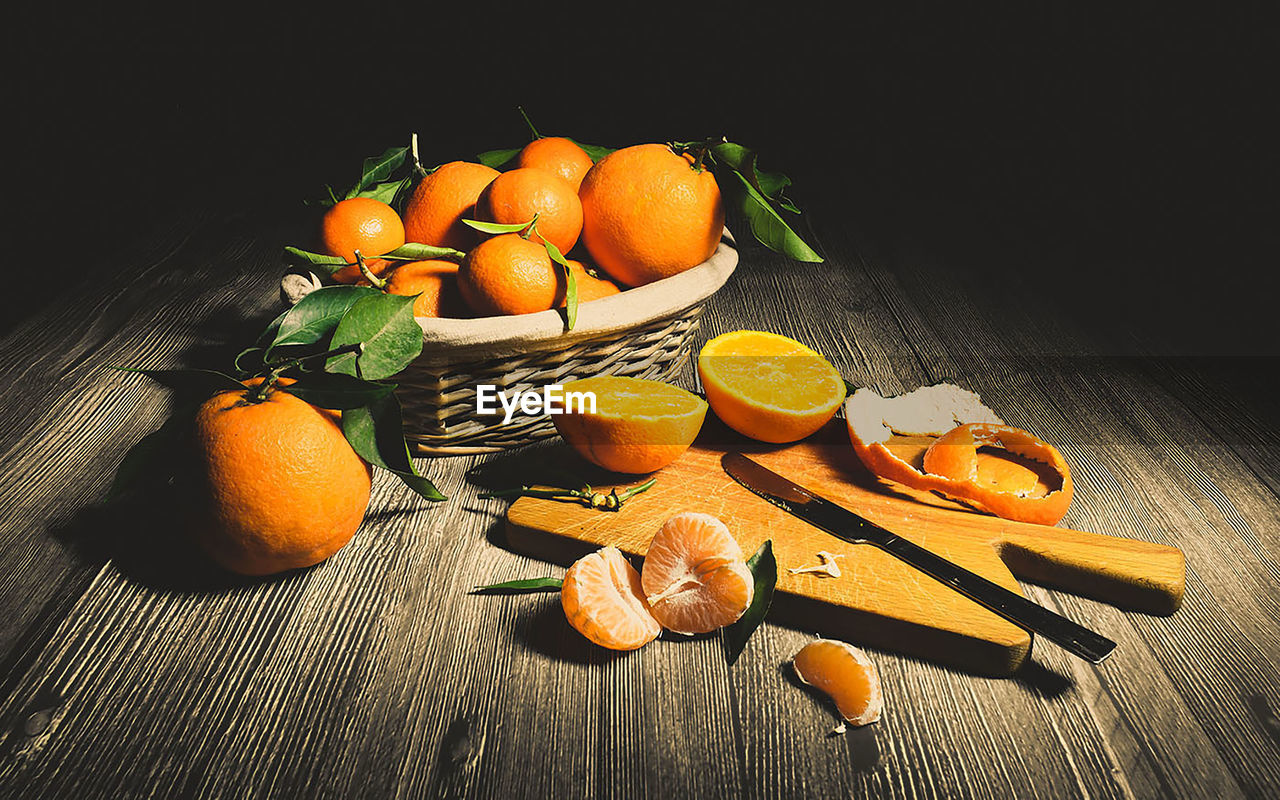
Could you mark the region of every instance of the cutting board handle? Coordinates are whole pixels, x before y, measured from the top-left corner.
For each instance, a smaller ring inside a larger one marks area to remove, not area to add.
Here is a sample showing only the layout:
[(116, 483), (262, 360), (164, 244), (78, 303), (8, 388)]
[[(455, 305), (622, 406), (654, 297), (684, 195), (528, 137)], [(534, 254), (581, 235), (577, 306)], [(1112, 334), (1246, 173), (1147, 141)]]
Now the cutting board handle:
[(1057, 528), (1051, 530), (1037, 526), (1028, 530), (1007, 527), (996, 544), (1000, 556), (1013, 574), (1024, 579), (1109, 603), (1122, 608), (1160, 615), (1170, 615), (1180, 607), (1185, 587), (1185, 557), (1181, 550), (1173, 547), (1136, 540)]

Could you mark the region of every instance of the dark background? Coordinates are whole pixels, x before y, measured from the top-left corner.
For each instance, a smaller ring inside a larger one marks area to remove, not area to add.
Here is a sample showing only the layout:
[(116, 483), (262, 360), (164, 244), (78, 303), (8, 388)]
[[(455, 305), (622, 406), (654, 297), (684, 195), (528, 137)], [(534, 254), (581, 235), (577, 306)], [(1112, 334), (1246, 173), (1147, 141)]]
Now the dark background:
[(10, 272), (46, 277), (7, 295), (7, 328), (66, 286), (114, 263), (170, 215), (198, 207), (238, 211), (251, 225), (298, 217), (301, 199), (354, 180), (361, 159), (420, 134), (425, 162), (437, 163), (528, 140), (515, 106), (523, 104), (542, 131), (609, 145), (726, 135), (763, 152), (762, 166), (792, 175), (795, 198), (821, 226), (845, 226), (889, 247), (905, 242), (957, 270), (988, 276), (996, 290), (1013, 274), (1055, 308), (1111, 335), (1117, 343), (1182, 354), (1280, 355), (1274, 334), (1276, 136), (1268, 121), (1274, 103), (1274, 27), (1239, 7), (1180, 17), (1168, 9), (968, 8), (958, 4), (943, 12), (845, 11), (834, 17), (798, 14), (786, 5), (755, 15), (663, 6), (616, 17), (605, 11), (444, 12), (423, 4), (419, 17), (353, 13), (350, 17), (193, 15), (126, 18), (114, 7), (63, 19), (17, 18), (6, 57), (9, 145)]

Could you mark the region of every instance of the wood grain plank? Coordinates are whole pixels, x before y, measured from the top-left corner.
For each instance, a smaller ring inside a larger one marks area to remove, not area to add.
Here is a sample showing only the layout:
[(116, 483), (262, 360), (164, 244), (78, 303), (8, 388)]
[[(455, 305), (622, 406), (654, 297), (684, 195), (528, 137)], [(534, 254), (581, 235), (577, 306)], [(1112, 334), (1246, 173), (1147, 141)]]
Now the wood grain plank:
[[(42, 590), (19, 584), (0, 588), (0, 605), (30, 636), (0, 709), (0, 797), (254, 796), (397, 797), (448, 796), (994, 797), (1267, 795), (1277, 789), (1275, 741), (1266, 711), (1277, 707), (1273, 551), (1275, 504), (1260, 476), (1276, 468), (1267, 447), (1214, 449), (1238, 411), (1217, 418), (1174, 364), (1159, 382), (1141, 369), (1071, 358), (1098, 352), (1087, 336), (1011, 294), (990, 296), (911, 248), (867, 258), (842, 229), (818, 225), (827, 264), (793, 267), (744, 242), (744, 266), (711, 304), (699, 341), (726, 330), (754, 326), (794, 335), (828, 353), (851, 379), (890, 394), (949, 377), (976, 385), (988, 399), (1007, 391), (1013, 418), (1061, 443), (1083, 482), (1071, 525), (1182, 545), (1193, 559), (1187, 607), (1170, 619), (1147, 618), (1030, 585), (1029, 595), (1124, 642), (1114, 661), (1096, 670), (1045, 647), (1014, 681), (981, 679), (885, 653), (872, 653), (884, 680), (887, 708), (881, 724), (830, 738), (835, 719), (828, 703), (798, 686), (784, 665), (808, 634), (766, 623), (734, 668), (726, 667), (717, 638), (661, 642), (620, 657), (592, 647), (569, 627), (553, 597), (477, 597), (465, 592), (477, 582), (560, 572), (492, 544), (502, 503), (476, 500), (464, 472), (487, 459), (455, 458), (421, 462), (455, 500), (430, 506), (382, 475), (376, 483), (371, 515), (351, 546), (318, 568), (269, 582), (225, 582), (194, 566), (159, 569), (123, 549), (68, 549), (83, 585), (36, 626)], [(4, 463), (4, 494), (37, 519), (71, 516), (105, 488), (106, 468), (166, 410), (162, 393), (108, 380), (92, 367), (101, 358), (136, 356), (197, 360), (225, 350), (231, 333), (274, 302), (276, 235), (247, 234), (241, 221), (176, 241), (150, 277), (122, 280), (120, 293), (141, 292), (136, 304), (83, 339), (64, 333), (67, 356), (42, 354), (40, 370), (12, 361), (15, 376), (60, 375), (45, 392), (6, 394), (23, 409), (23, 424), (0, 422), (0, 447), (23, 471)], [(40, 569), (58, 540), (15, 516), (7, 518), (0, 557), (7, 570)], [(89, 492), (73, 488), (86, 463), (101, 473)], [(21, 335), (55, 327), (46, 313)], [(110, 310), (85, 297), (85, 312)]]
[[(1193, 535), (1204, 528), (1173, 525), (1161, 518), (1184, 503), (1192, 490), (1166, 491), (1166, 487), (1186, 480), (1176, 469), (1156, 473), (1141, 443), (1128, 436), (1133, 427), (1114, 423), (1117, 418), (1123, 423), (1147, 409), (1162, 408), (1173, 398), (1158, 398), (1160, 392), (1117, 369), (1107, 369), (1109, 362), (1086, 358), (1085, 369), (1072, 374), (1061, 372), (1039, 388), (1020, 381), (1007, 389), (1012, 400), (1009, 411), (996, 406), (1013, 424), (1019, 424), (1017, 413), (1034, 408), (1039, 427), (1022, 422), (1025, 427), (1046, 431), (1051, 441), (1068, 441), (1074, 431), (1091, 431), (1087, 446), (1068, 456), (1069, 463), (1080, 464), (1085, 483), (1077, 497), (1086, 496), (1094, 469), (1111, 483), (1095, 494), (1114, 510), (1090, 524), (1103, 530), (1107, 520), (1124, 520), (1119, 530), (1157, 541), (1172, 541), (1187, 550), (1189, 562), (1227, 568), (1242, 562), (1206, 552), (1221, 545), (1219, 536)], [(1233, 779), (1221, 773), (1227, 768), (1211, 755), (1215, 748), (1223, 748), (1227, 739), (1240, 739), (1235, 744), (1256, 759), (1266, 746), (1250, 735), (1221, 731), (1219, 735), (1194, 743), (1179, 741), (1160, 762), (1175, 765), (1171, 771), (1180, 791), (1188, 791), (1207, 774), (1217, 774), (1217, 785), (1239, 789)], [(1231, 687), (1238, 668), (1247, 676), (1257, 668), (1250, 666), (1259, 660), (1265, 665), (1274, 664), (1274, 656), (1254, 651), (1223, 671), (1202, 668), (1203, 661), (1178, 657), (1173, 668), (1178, 677), (1159, 693), (1171, 696), (1187, 683), (1198, 687), (1207, 679), (1217, 684), (1213, 690), (1217, 702), (1241, 708), (1239, 690), (1258, 685), (1247, 678), (1244, 687)], [(911, 307), (924, 310), (948, 308), (958, 316), (971, 338), (999, 341), (991, 317), (979, 313), (968, 298), (945, 292), (923, 278), (915, 285), (923, 298)], [(1261, 608), (1232, 591), (1220, 592), (1211, 606), (1245, 604), (1232, 616), (1261, 623), (1263, 631), (1274, 632), (1275, 626)], [(1233, 627), (1226, 616), (1209, 622), (1195, 618), (1204, 607), (1197, 605), (1196, 611), (1173, 617), (1171, 629), (1178, 632), (1213, 629), (1224, 632)], [(1269, 763), (1258, 782), (1252, 781), (1258, 766), (1236, 762), (1235, 774), (1248, 789), (1275, 783)], [(1036, 325), (1033, 319), (1019, 319), (1006, 329), (1017, 333), (1012, 346), (1028, 349)], [(1213, 725), (1214, 713), (1192, 702), (1180, 722)], [(974, 351), (975, 373), (987, 372), (988, 363), (1000, 371), (989, 355), (1000, 350), (984, 348)], [(1141, 432), (1148, 437), (1160, 431), (1184, 429), (1183, 420), (1170, 418)], [(1073, 422), (1066, 413), (1042, 414), (1048, 410), (1036, 397), (1060, 397), (1053, 405), (1078, 416)], [(1160, 647), (1158, 653), (1182, 653), (1187, 645), (1181, 640)], [(1138, 508), (1120, 498), (1142, 499), (1155, 496)], [(1160, 707), (1174, 698), (1138, 700)], [(1151, 712), (1136, 707), (1130, 711), (1136, 720)], [(1074, 524), (1081, 507), (1078, 503), (1066, 520)], [(1057, 432), (1044, 427), (1046, 419), (1057, 421)], [(1135, 625), (1145, 629), (1146, 621), (1135, 617)], [(935, 323), (944, 317), (936, 313), (928, 318)], [(1006, 369), (1004, 374), (1015, 378), (1019, 372)], [(1148, 670), (1137, 673), (1146, 677), (1157, 673)], [(1275, 590), (1266, 589), (1261, 594), (1265, 598)], [(1124, 387), (1125, 395), (1117, 395), (1117, 387)], [(1255, 641), (1273, 641), (1274, 635)], [(1216, 655), (1205, 653), (1204, 657), (1213, 660)], [(1025, 316), (1020, 311), (1011, 313), (1016, 317)], [(1247, 553), (1237, 554), (1248, 562)], [(1190, 669), (1178, 667), (1190, 663)]]

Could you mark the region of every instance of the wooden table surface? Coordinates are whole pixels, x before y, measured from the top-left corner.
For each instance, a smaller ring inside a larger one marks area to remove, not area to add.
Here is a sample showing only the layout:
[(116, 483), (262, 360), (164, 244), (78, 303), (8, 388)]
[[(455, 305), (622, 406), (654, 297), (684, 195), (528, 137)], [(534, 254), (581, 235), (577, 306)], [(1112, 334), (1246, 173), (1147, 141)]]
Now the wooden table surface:
[(478, 499), (465, 474), (484, 456), (419, 461), (452, 500), (433, 506), (380, 472), (365, 524), (348, 547), (317, 568), (263, 582), (233, 580), (188, 557), (163, 505), (105, 508), (100, 504), (123, 453), (164, 419), (170, 401), (164, 389), (108, 365), (220, 366), (278, 310), (279, 252), (296, 231), (251, 214), (179, 213), (0, 338), (0, 575), (0, 796), (17, 798), (224, 797), (1214, 797), (1280, 795), (1280, 417), (1275, 403), (1240, 378), (1275, 363), (1143, 356), (1140, 337), (1115, 345), (1067, 298), (1046, 297), (1014, 276), (976, 276), (892, 233), (856, 235), (830, 210), (815, 208), (811, 234), (828, 262), (797, 266), (749, 242), (735, 277), (710, 303), (697, 341), (737, 328), (763, 328), (802, 339), (829, 355), (851, 382), (892, 394), (948, 379), (977, 390), (1006, 420), (1055, 441), (1073, 467), (1077, 493), (1065, 525), (1179, 546), (1187, 556), (1186, 604), (1172, 618), (1151, 617), (1026, 584), (1028, 596), (1120, 642), (1112, 658), (1094, 667), (1042, 643), (1023, 672), (1010, 680), (977, 677), (876, 650), (886, 710), (880, 723), (834, 737), (832, 707), (797, 686), (784, 665), (810, 634), (766, 623), (731, 668), (717, 638), (658, 642), (627, 656), (596, 649), (567, 626), (555, 595), (483, 597), (466, 593), (473, 584), (562, 572), (495, 545), (504, 505)]

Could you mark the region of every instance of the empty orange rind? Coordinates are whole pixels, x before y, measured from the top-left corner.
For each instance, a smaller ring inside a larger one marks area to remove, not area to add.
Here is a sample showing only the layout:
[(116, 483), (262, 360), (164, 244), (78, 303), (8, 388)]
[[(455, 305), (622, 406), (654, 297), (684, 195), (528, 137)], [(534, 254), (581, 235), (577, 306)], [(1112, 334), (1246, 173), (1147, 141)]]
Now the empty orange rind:
[[(1055, 525), (1066, 512), (1074, 494), (1068, 465), (1056, 448), (1024, 430), (1005, 425), (974, 393), (950, 384), (938, 384), (896, 397), (885, 398), (868, 389), (860, 389), (846, 401), (845, 415), (852, 446), (862, 463), (879, 477), (922, 491), (933, 492), (971, 507), (1010, 520)], [(932, 438), (920, 467), (906, 460), (887, 446), (894, 435)]]
[[(1009, 426), (986, 423), (960, 425), (938, 439), (925, 452), (923, 464), (926, 473), (948, 479), (950, 483), (940, 493), (1002, 518), (1051, 525), (1056, 524), (1065, 514), (1073, 496), (1073, 486), (1068, 465), (1056, 448), (1023, 430)], [(1015, 461), (980, 452), (980, 448), (1001, 448), (1010, 454), (1048, 466), (1052, 474), (1045, 476)]]

